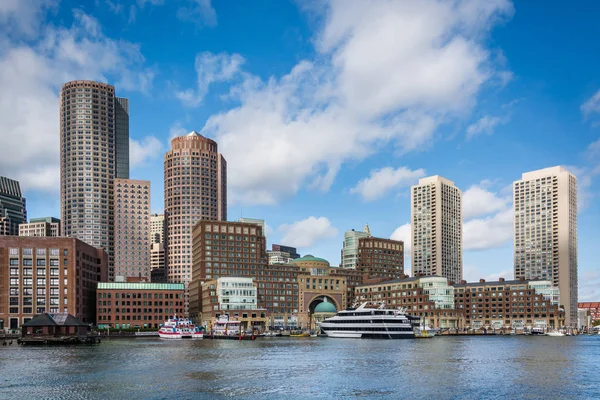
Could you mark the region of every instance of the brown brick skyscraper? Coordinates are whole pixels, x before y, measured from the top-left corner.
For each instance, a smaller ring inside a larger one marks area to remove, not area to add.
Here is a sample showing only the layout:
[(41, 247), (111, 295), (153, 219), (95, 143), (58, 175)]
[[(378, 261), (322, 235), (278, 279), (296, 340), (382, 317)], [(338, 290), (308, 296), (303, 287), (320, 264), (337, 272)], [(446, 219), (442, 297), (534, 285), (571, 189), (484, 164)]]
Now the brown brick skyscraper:
[(227, 221), (227, 195), (226, 162), (222, 155), (218, 153), (217, 143), (193, 131), (185, 136), (174, 138), (171, 142), (171, 149), (164, 156), (164, 194), (167, 237), (167, 273), (169, 282), (182, 283), (187, 283), (191, 280), (192, 250), (192, 228), (199, 220), (212, 220)]

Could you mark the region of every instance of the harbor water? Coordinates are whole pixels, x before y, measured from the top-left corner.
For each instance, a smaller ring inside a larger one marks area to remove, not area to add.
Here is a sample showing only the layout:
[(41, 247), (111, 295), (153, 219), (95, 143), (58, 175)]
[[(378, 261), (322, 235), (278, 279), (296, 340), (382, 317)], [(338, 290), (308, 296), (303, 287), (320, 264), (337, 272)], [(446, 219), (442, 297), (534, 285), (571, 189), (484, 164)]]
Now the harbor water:
[(156, 338), (106, 339), (99, 345), (60, 347), (54, 346), (40, 347), (0, 346), (0, 399), (217, 399), (228, 398), (269, 399), (294, 398), (476, 399), (600, 399), (600, 335), (572, 337), (495, 336), (491, 337), (443, 337), (420, 340), (375, 340), (316, 338), (260, 338), (254, 341), (204, 340), (163, 340)]

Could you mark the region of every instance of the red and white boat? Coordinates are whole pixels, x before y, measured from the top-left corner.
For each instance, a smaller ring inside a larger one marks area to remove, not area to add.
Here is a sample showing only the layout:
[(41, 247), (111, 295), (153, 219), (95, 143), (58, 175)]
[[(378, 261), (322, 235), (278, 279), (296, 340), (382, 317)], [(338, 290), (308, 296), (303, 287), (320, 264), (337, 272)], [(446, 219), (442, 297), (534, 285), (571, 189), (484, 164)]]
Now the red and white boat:
[(162, 325), (158, 332), (159, 338), (174, 339), (181, 339), (186, 338), (199, 339), (203, 339), (203, 331), (190, 320), (186, 318), (177, 318), (175, 317), (168, 320)]

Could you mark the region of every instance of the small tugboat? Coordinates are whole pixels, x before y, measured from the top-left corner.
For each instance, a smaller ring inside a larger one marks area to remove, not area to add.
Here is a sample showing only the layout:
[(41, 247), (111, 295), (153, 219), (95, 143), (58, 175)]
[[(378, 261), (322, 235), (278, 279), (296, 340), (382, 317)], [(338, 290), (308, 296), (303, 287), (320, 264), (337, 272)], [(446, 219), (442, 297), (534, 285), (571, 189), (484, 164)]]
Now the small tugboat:
[(186, 318), (177, 318), (176, 317), (169, 319), (162, 325), (158, 332), (159, 338), (172, 339), (181, 339), (185, 338), (200, 339), (204, 338), (203, 331), (190, 320)]

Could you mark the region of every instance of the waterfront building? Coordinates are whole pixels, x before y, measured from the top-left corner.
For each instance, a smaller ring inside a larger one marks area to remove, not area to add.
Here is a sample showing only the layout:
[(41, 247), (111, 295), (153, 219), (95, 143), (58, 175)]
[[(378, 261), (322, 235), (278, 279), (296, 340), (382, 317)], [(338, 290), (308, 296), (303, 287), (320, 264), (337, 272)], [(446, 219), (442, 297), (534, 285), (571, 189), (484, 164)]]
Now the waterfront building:
[(26, 201), (22, 195), (19, 182), (2, 176), (0, 176), (0, 236), (15, 236), (19, 235), (19, 225), (27, 222)]
[(193, 261), (192, 280), (189, 287), (190, 303), (190, 315), (196, 315), (202, 308), (200, 295), (202, 284), (206, 281), (228, 276), (257, 277), (264, 269), (267, 264), (266, 247), (266, 239), (262, 232), (262, 227), (258, 225), (238, 222), (214, 221), (201, 220), (193, 227)]
[(577, 319), (578, 287), (577, 230), (577, 178), (564, 168), (557, 166), (521, 174), (523, 179), (513, 182), (514, 225), (514, 275), (516, 279), (550, 279), (560, 290), (560, 304), (564, 306), (567, 325), (575, 326)]
[(411, 197), (412, 275), (432, 275), (443, 276), (454, 282), (462, 280), (463, 271), (462, 260), (462, 192), (453, 182), (440, 176), (434, 176), (420, 179), (418, 185), (411, 186)]
[(580, 309), (589, 310), (592, 321), (595, 321), (600, 320), (600, 302), (579, 302), (578, 305), (578, 309)]
[(464, 327), (477, 330), (483, 328), (488, 330), (513, 329), (517, 331), (530, 330), (534, 327), (549, 329), (561, 328), (565, 323), (565, 313), (559, 305), (553, 304), (555, 295), (551, 281), (528, 280), (522, 279), (507, 281), (501, 278), (497, 281), (487, 282), (483, 279), (470, 283), (463, 281), (454, 284), (455, 305), (457, 309), (464, 312)]
[(73, 238), (0, 236), (0, 322), (11, 329), (16, 329), (35, 315), (46, 312), (55, 313), (66, 311), (87, 323), (95, 322), (96, 282), (108, 280), (108, 256), (105, 251)]
[(124, 179), (116, 178), (114, 182), (114, 205), (115, 241), (114, 276), (133, 277), (142, 277), (149, 280), (151, 268), (149, 248), (150, 230), (150, 182), (145, 180)]
[(78, 318), (68, 313), (57, 313), (51, 314), (47, 313), (43, 313), (35, 316), (22, 325), (22, 338), (31, 338), (36, 336), (53, 337), (71, 337), (86, 336), (90, 330), (90, 325), (82, 321)]
[(359, 258), (358, 248), (359, 246), (359, 238), (366, 238), (371, 236), (370, 230), (368, 224), (364, 227), (364, 231), (355, 231), (354, 229), (345, 232), (344, 238), (343, 247), (341, 251), (341, 267), (346, 268), (352, 269), (357, 267)]
[(339, 270), (339, 267), (331, 267), (329, 262), (324, 259), (310, 255), (306, 255), (293, 261), (292, 264), (299, 268), (297, 279), (298, 287), (298, 325), (303, 328), (316, 329), (316, 322), (314, 318), (316, 307), (323, 302), (327, 301), (337, 310), (342, 310), (346, 309), (348, 305), (347, 292), (347, 284), (346, 279), (342, 276), (336, 276), (332, 274), (332, 270)]
[(223, 317), (227, 317), (229, 321), (239, 321), (243, 332), (250, 330), (253, 332), (265, 332), (269, 322), (268, 311), (264, 308), (258, 306), (257, 285), (252, 278), (244, 277), (221, 277), (203, 283), (201, 289), (201, 296), (202, 312), (197, 316), (192, 316), (199, 320), (201, 325), (207, 327), (207, 332), (212, 332), (212, 328), (217, 320)]
[(166, 269), (168, 280), (172, 282), (190, 283), (192, 276), (192, 231), (196, 222), (209, 220), (226, 221), (227, 217), (227, 165), (225, 159), (218, 151), (216, 142), (193, 131), (187, 135), (171, 139), (171, 149), (164, 154), (164, 195), (167, 238), (167, 252)]
[(114, 86), (92, 81), (77, 80), (65, 83), (60, 91), (60, 150), (61, 236), (77, 238), (93, 246), (105, 249), (109, 257), (109, 280), (114, 278), (114, 178), (129, 178), (129, 105), (127, 99), (116, 97)]
[(448, 328), (455, 329), (461, 327), (462, 311), (455, 309), (454, 294), (455, 289), (445, 277), (435, 276), (422, 276), (407, 278), (397, 279), (376, 283), (359, 285), (355, 289), (355, 298), (357, 302), (385, 303), (388, 308), (403, 309), (408, 315), (420, 317), (423, 325), (434, 328)]
[(41, 218), (34, 218), (30, 219), (29, 223), (23, 223), (19, 225), (19, 236), (45, 236), (56, 237), (60, 236), (60, 219), (52, 217), (45, 217)]
[(166, 320), (175, 316), (184, 317), (184, 296), (185, 288), (184, 284), (176, 283), (123, 282), (101, 282), (97, 284), (96, 309), (97, 318), (96, 322), (99, 329), (108, 328), (120, 329), (135, 328), (159, 328)]
[(276, 252), (282, 252), (290, 254), (290, 258), (295, 259), (300, 258), (300, 254), (298, 254), (297, 249), (294, 247), (276, 244), (272, 244), (271, 249), (271, 251)]
[(401, 241), (374, 237), (370, 237), (360, 238), (358, 242), (358, 263), (356, 268), (362, 273), (362, 284), (377, 281), (393, 279), (399, 279), (404, 277), (404, 243)]

